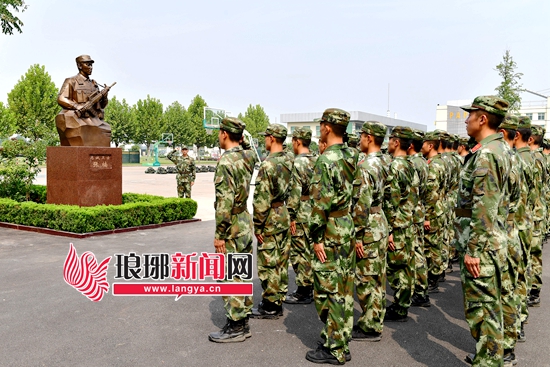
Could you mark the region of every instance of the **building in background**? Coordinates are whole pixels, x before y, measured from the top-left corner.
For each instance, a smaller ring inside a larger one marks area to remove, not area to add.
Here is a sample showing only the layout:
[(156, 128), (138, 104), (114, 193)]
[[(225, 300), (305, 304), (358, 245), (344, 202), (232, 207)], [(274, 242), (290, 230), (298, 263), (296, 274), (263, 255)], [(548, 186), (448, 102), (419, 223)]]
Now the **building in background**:
[[(436, 112), (435, 128), (443, 130), (463, 137), (467, 137), (465, 121), (469, 113), (461, 109), (460, 106), (469, 105), (472, 100), (455, 100), (448, 101), (446, 105), (437, 105)], [(531, 118), (533, 124), (545, 126), (547, 132), (545, 138), (550, 136), (549, 126), (550, 102), (550, 97), (537, 101), (523, 101), (519, 111), (520, 115), (526, 115)]]
[[(424, 131), (426, 131), (427, 126), (425, 125), (389, 117), (358, 111), (350, 111), (350, 122), (347, 131), (349, 133), (359, 133), (363, 124), (367, 121), (377, 121), (388, 126), (388, 135), (391, 128), (397, 126), (406, 126)], [(320, 124), (314, 120), (321, 118), (323, 112), (313, 112), (311, 113), (295, 113), (281, 114), (281, 123), (286, 124), (289, 134), (290, 135), (296, 128), (301, 127), (312, 130), (312, 136), (318, 138), (320, 137)]]

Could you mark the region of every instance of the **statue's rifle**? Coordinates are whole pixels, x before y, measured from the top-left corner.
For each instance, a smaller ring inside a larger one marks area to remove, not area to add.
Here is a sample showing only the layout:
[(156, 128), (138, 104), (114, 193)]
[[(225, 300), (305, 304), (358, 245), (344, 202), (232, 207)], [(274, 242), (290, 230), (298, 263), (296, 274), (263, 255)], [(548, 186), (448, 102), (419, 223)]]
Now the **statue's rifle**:
[(77, 109), (75, 113), (79, 118), (84, 112), (88, 112), (97, 117), (97, 114), (93, 107), (97, 103), (106, 96), (109, 91), (116, 83), (115, 81), (111, 86), (104, 86), (104, 89), (98, 92), (97, 91), (92, 94), (87, 102), (81, 107)]

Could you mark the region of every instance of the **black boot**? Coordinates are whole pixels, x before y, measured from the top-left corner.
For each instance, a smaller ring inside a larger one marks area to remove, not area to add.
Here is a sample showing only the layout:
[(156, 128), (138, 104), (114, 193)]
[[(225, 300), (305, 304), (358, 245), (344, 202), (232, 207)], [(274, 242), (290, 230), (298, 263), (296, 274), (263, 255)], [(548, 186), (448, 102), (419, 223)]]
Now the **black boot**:
[(250, 338), (252, 335), (250, 331), (249, 321), (249, 317), (247, 316), (244, 320), (244, 334), (246, 338)]
[(431, 305), (430, 300), (428, 295), (424, 296), (422, 296), (419, 294), (415, 293), (411, 299), (411, 306), (420, 307), (430, 307)]
[(439, 283), (438, 278), (439, 280), (439, 275), (432, 275), (434, 276), (429, 276), (428, 283), (428, 292), (431, 293), (439, 293)]
[(251, 316), (252, 318), (261, 319), (277, 319), (281, 316), (283, 316), (283, 312), (282, 305), (277, 305), (265, 299), (259, 304), (258, 308), (253, 308)]
[(290, 304), (309, 304), (313, 302), (312, 286), (298, 286), (297, 290), (290, 294), (286, 296), (284, 302)]
[[(220, 331), (209, 334), (209, 340), (213, 342), (220, 343), (225, 343), (242, 342), (246, 339), (245, 334), (245, 319), (235, 321), (228, 319), (226, 324)], [(249, 334), (251, 332), (248, 330)]]
[[(311, 350), (306, 353), (306, 359), (314, 363), (323, 364), (343, 365), (346, 362), (339, 362), (337, 358), (331, 354), (328, 348), (324, 347), (322, 343), (319, 343), (316, 350)], [(346, 360), (348, 360), (348, 355), (351, 361), (351, 354), (346, 354)]]
[(531, 289), (528, 301), (527, 302), (529, 307), (540, 307), (540, 290), (538, 289)]
[(404, 322), (408, 321), (408, 311), (409, 310), (405, 309), (404, 310), (397, 306), (393, 304), (392, 305), (386, 308), (386, 313), (384, 318), (384, 322)]
[(503, 361), (504, 362), (503, 365), (505, 367), (510, 367), (517, 364), (517, 360), (514, 351), (514, 349), (506, 349), (504, 350)]
[(526, 340), (526, 338), (524, 330), (524, 322), (521, 323), (521, 328), (518, 337), (517, 342), (525, 342)]

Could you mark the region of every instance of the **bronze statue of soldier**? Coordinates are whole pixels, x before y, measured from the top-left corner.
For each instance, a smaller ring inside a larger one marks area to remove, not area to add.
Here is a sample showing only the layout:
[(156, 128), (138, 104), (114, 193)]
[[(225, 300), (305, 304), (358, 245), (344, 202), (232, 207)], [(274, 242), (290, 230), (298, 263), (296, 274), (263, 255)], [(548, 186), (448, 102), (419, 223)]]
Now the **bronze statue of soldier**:
[(104, 109), (108, 103), (107, 93), (112, 86), (105, 86), (100, 92), (99, 85), (96, 81), (89, 78), (92, 73), (94, 60), (88, 55), (81, 55), (75, 59), (80, 73), (65, 80), (59, 92), (57, 102), (63, 109), (56, 117), (56, 125), (62, 146), (92, 146), (109, 147), (111, 139), (111, 126), (104, 121)]

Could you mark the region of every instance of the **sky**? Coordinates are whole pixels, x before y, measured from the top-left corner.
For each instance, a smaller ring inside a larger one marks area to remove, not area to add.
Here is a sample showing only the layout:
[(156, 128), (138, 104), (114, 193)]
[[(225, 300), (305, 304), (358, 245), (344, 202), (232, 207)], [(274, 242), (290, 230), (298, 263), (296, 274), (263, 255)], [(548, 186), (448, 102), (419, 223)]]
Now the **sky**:
[[(174, 0), (140, 1), (26, 0), (28, 10), (19, 15), (24, 24), (22, 34), (0, 35), (0, 101), (6, 103), (8, 93), (32, 64), (43, 64), (59, 89), (65, 78), (76, 74), (75, 57), (88, 53), (95, 61), (92, 77), (101, 84), (117, 82), (109, 94), (133, 104), (149, 95), (160, 100), (165, 108), (176, 100), (187, 107), (196, 94), (200, 94), (211, 107), (225, 109), (234, 115), (245, 112), (249, 105), (261, 104), (272, 122), (278, 122), (282, 113), (320, 112), (329, 107), (387, 115), (389, 90), (389, 109), (392, 116), (433, 127), (437, 104), (446, 104), (448, 100), (471, 100), (478, 95), (494, 93), (501, 80), (495, 68), (508, 49), (523, 76), (521, 82), (525, 88), (550, 95), (550, 20), (550, 0), (392, 0), (326, 1), (293, 0), (267, 1), (263, 0), (201, 1)], [(524, 94), (524, 100), (539, 100), (535, 96)]]

